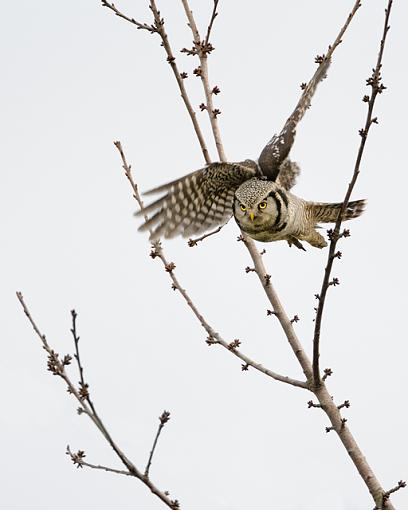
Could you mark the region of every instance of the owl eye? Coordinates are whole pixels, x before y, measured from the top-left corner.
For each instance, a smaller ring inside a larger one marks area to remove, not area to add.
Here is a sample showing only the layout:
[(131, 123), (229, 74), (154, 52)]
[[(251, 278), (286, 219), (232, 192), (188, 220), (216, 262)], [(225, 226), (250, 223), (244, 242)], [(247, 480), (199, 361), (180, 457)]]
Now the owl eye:
[(261, 210), (266, 208), (267, 206), (267, 202), (265, 201), (263, 201), (259, 203), (258, 208), (261, 209)]
[(244, 213), (247, 209), (247, 207), (242, 204), (240, 204), (240, 208)]

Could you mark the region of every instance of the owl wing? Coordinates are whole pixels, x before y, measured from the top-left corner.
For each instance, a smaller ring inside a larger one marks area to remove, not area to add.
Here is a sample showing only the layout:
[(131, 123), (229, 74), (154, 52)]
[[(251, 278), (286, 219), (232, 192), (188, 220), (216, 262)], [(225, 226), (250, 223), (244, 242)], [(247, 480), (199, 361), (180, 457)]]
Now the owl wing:
[(292, 161), (287, 157), (280, 166), (278, 175), (276, 179), (276, 183), (278, 184), (288, 191), (294, 186), (298, 177), (300, 173), (300, 169), (297, 163)]
[(150, 230), (150, 239), (154, 240), (160, 237), (170, 238), (180, 234), (184, 237), (196, 235), (226, 223), (232, 215), (235, 192), (242, 183), (258, 174), (258, 171), (255, 164), (248, 166), (236, 163), (213, 163), (204, 168), (189, 174), (179, 179), (149, 191), (145, 194), (166, 193), (161, 197), (136, 214), (150, 215), (150, 218), (138, 229), (142, 231)]
[(326, 76), (327, 71), (330, 65), (330, 59), (323, 59), (312, 78), (305, 87), (301, 96), (294, 110), (285, 123), (284, 127), (278, 135), (275, 134), (262, 151), (259, 157), (258, 162), (262, 174), (270, 180), (275, 181), (280, 173), (282, 164), (286, 159), (293, 145), (296, 133), (297, 126), (310, 106), (312, 98), (318, 85)]

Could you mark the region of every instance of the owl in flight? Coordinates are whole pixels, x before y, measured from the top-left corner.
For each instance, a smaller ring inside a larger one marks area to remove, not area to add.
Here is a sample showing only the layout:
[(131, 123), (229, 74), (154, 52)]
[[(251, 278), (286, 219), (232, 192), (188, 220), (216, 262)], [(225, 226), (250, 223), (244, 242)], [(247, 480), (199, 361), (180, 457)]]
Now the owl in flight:
[[(210, 164), (177, 180), (151, 190), (146, 194), (163, 193), (161, 197), (138, 213), (151, 216), (138, 230), (150, 230), (152, 241), (162, 237), (169, 238), (179, 235), (186, 237), (197, 235), (226, 223), (233, 215), (240, 229), (256, 240), (266, 242), (284, 240), (302, 249), (301, 241), (305, 241), (315, 247), (320, 248), (327, 246), (325, 239), (316, 229), (319, 223), (335, 223), (343, 203), (327, 203), (307, 201), (294, 195), (289, 191), (293, 186), (299, 173), (299, 167), (288, 158), (295, 137), (297, 124), (301, 120), (320, 81), (325, 78), (330, 61), (324, 60), (305, 89), (293, 113), (287, 120), (281, 132), (270, 140), (261, 153), (257, 161), (248, 159), (238, 163), (219, 162)], [(364, 211), (365, 200), (350, 201), (342, 219), (347, 220), (357, 217)]]

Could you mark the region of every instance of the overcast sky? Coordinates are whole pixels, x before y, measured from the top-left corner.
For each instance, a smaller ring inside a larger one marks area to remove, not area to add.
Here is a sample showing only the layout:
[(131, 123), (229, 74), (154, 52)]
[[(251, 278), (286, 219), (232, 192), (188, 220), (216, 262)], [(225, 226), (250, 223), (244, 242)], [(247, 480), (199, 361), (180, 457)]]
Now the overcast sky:
[[(254, 371), (241, 372), (239, 360), (222, 349), (205, 345), (206, 335), (170, 283), (159, 262), (150, 259), (147, 236), (138, 232), (134, 201), (112, 141), (121, 139), (142, 191), (202, 167), (202, 155), (157, 36), (139, 31), (94, 1), (22, 0), (4, 3), (0, 23), (2, 46), (1, 98), (2, 184), (0, 191), (2, 246), (1, 282), (2, 338), (1, 482), (0, 505), (8, 510), (37, 509), (161, 510), (165, 506), (137, 480), (74, 467), (65, 454), (66, 445), (86, 451), (88, 462), (122, 467), (87, 417), (75, 415), (77, 406), (60, 381), (47, 372), (45, 356), (14, 295), (20, 289), (41, 329), (55, 349), (64, 354), (74, 351), (70, 334), (70, 309), (77, 309), (83, 361), (95, 404), (117, 442), (141, 470), (145, 465), (161, 412), (170, 409), (172, 418), (165, 428), (150, 474), (155, 483), (180, 501), (183, 509), (371, 510), (371, 498), (335, 434), (324, 433), (329, 420), (317, 409), (307, 410), (308, 392), (275, 382)], [(370, 134), (353, 198), (368, 198), (366, 214), (349, 224), (352, 236), (340, 243), (343, 256), (333, 270), (342, 285), (330, 290), (322, 332), (321, 364), (335, 371), (328, 385), (337, 403), (349, 399), (353, 407), (345, 411), (351, 430), (385, 488), (408, 476), (407, 332), (406, 165), (407, 1), (395, 1), (383, 69), (386, 92), (378, 98), (375, 115), (380, 119)], [(303, 0), (238, 2), (223, 0), (211, 39), (216, 50), (210, 57), (210, 81), (222, 90), (215, 99), (226, 152), (230, 161), (257, 156), (265, 143), (280, 128), (298, 100), (301, 82), (308, 81), (315, 69), (314, 57), (327, 49), (344, 21), (354, 1)], [(364, 84), (375, 64), (384, 15), (384, 0), (365, 1), (335, 54), (333, 64), (299, 128), (292, 154), (303, 170), (294, 192), (306, 199), (341, 202), (352, 173), (366, 111), (362, 96), (370, 91)], [(181, 238), (165, 243), (167, 257), (176, 263), (178, 276), (212, 326), (228, 340), (241, 339), (243, 352), (272, 369), (297, 378), (302, 374), (276, 320), (265, 315), (268, 304), (254, 274), (245, 274), (244, 268), (252, 262), (242, 243), (237, 243), (238, 228), (232, 220), (222, 232), (191, 250)], [(327, 251), (310, 248), (305, 253), (280, 242), (266, 245), (265, 263), (289, 315), (302, 318), (295, 328), (310, 354), (316, 293), (320, 288)], [(199, 81), (192, 73), (198, 61), (177, 51), (192, 43), (180, 1), (158, 0), (180, 68), (190, 73), (187, 82), (194, 106), (204, 101)], [(118, 0), (117, 6), (140, 21), (152, 22), (146, 1)], [(201, 30), (205, 32), (212, 6), (210, 1), (190, 0)], [(394, 496), (395, 507), (408, 508), (407, 489)], [(209, 134), (206, 114), (198, 112), (205, 134)], [(212, 158), (216, 153), (208, 136)]]

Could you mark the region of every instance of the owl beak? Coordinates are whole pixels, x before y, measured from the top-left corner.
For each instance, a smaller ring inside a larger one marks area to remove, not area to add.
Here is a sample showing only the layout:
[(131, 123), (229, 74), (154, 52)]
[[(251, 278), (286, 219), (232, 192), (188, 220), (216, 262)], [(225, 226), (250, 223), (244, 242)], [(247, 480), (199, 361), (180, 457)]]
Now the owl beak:
[(255, 215), (253, 212), (250, 212), (249, 215), (251, 221), (254, 221)]

